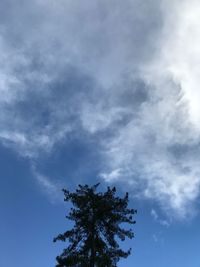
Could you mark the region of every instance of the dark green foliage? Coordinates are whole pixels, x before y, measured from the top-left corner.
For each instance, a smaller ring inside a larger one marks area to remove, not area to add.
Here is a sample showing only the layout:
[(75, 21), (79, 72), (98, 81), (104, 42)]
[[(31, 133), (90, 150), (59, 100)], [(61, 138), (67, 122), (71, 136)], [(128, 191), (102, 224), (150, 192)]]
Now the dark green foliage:
[(120, 227), (121, 223), (135, 224), (132, 215), (136, 214), (136, 210), (128, 208), (128, 194), (127, 192), (123, 199), (115, 196), (116, 190), (114, 186), (112, 189), (108, 187), (105, 193), (95, 192), (99, 184), (89, 187), (88, 185), (82, 186), (80, 184), (75, 193), (71, 193), (67, 190), (63, 190), (65, 196), (64, 200), (72, 202), (73, 206), (70, 211), (68, 216), (66, 218), (75, 222), (74, 228), (54, 238), (54, 243), (58, 240), (64, 241), (68, 240), (69, 244), (67, 248), (63, 250), (62, 254), (56, 258), (58, 263), (55, 267), (66, 267), (70, 266), (79, 267), (115, 267), (120, 258), (125, 258), (130, 254), (131, 250), (123, 251), (119, 246), (115, 238), (116, 237), (124, 241), (126, 237), (133, 238), (134, 234), (130, 228), (130, 230), (126, 230)]

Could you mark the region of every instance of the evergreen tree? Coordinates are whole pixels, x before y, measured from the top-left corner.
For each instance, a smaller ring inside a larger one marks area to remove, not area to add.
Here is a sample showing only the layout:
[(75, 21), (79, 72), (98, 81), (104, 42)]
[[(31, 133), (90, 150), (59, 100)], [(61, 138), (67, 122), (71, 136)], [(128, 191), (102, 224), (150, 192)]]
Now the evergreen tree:
[(65, 196), (64, 201), (70, 201), (73, 205), (68, 216), (65, 217), (68, 219), (74, 221), (74, 227), (64, 233), (57, 236), (54, 240), (55, 243), (58, 240), (64, 241), (68, 240), (69, 246), (65, 249), (64, 249), (62, 254), (56, 258), (58, 263), (55, 267), (66, 267), (70, 266), (79, 267), (116, 267), (120, 258), (127, 258), (131, 251), (131, 249), (124, 251), (120, 248), (118, 243), (115, 238), (116, 237), (123, 241), (124, 241), (126, 237), (133, 238), (134, 234), (131, 230), (124, 229), (119, 225), (122, 223), (134, 224), (133, 216), (136, 212), (136, 210), (128, 208), (128, 193), (122, 198), (115, 196), (116, 192), (116, 187), (112, 188), (108, 187), (105, 193), (96, 192), (99, 184), (97, 184), (91, 187), (79, 185), (78, 189), (73, 193), (71, 193), (67, 190), (63, 189), (64, 195)]

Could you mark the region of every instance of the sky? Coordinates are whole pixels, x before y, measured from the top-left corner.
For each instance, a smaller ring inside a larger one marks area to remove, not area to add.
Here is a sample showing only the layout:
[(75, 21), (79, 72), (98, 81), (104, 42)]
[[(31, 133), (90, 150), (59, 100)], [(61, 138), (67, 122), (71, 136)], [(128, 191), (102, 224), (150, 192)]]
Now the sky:
[(90, 184), (101, 183), (100, 190), (104, 191), (109, 186), (116, 186), (119, 196), (129, 192), (131, 206), (138, 210), (134, 228), (135, 238), (124, 243), (123, 247), (132, 247), (132, 254), (128, 259), (119, 261), (119, 267), (131, 266), (152, 267), (199, 267), (200, 263), (197, 248), (200, 244), (200, 231), (199, 227), (200, 215), (200, 88), (200, 2), (196, 0), (150, 0), (146, 1), (134, 0), (75, 0), (0, 0), (0, 178), (0, 267), (52, 267), (56, 265), (55, 257), (62, 252), (65, 244), (52, 242), (54, 237), (71, 226), (65, 218), (69, 207), (63, 200), (62, 187), (74, 191), (78, 184)]

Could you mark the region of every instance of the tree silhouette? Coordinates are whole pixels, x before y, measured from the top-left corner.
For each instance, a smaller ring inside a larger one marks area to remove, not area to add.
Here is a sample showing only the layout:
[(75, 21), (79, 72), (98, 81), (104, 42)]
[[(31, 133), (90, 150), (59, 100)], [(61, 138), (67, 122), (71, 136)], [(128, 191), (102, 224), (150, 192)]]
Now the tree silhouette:
[(68, 216), (65, 217), (68, 219), (74, 221), (74, 227), (62, 234), (60, 234), (54, 239), (54, 243), (58, 240), (64, 241), (68, 240), (68, 247), (64, 249), (61, 255), (56, 257), (57, 263), (56, 267), (66, 267), (70, 266), (79, 267), (116, 267), (120, 258), (125, 258), (130, 255), (131, 249), (124, 251), (120, 248), (118, 243), (115, 238), (116, 237), (123, 241), (124, 241), (126, 237), (133, 238), (134, 236), (132, 229), (124, 229), (119, 225), (122, 223), (134, 224), (133, 215), (138, 211), (128, 208), (128, 193), (122, 198), (115, 196), (116, 192), (116, 187), (112, 188), (108, 187), (106, 192), (102, 193), (96, 192), (99, 184), (92, 186), (93, 187), (79, 185), (78, 189), (73, 193), (71, 193), (67, 190), (63, 189), (64, 195), (65, 196), (64, 201), (70, 201), (73, 205)]

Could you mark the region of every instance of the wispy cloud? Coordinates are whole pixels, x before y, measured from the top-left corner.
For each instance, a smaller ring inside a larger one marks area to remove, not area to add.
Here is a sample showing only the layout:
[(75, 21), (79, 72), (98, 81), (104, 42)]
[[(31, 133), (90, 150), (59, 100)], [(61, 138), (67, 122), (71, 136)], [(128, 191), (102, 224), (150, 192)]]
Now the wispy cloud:
[(41, 189), (48, 197), (53, 204), (56, 200), (56, 202), (60, 200), (61, 200), (61, 190), (62, 188), (61, 183), (57, 182), (54, 181), (45, 175), (42, 174), (37, 171), (34, 165), (32, 165), (32, 172), (38, 184)]
[[(86, 133), (100, 145), (103, 167), (100, 176), (108, 182), (121, 181), (143, 198), (155, 199), (166, 212), (172, 211), (176, 216), (183, 217), (192, 211), (195, 199), (199, 196), (200, 177), (199, 156), (200, 144), (199, 109), (198, 100), (200, 96), (199, 85), (199, 68), (200, 52), (199, 48), (200, 6), (197, 0), (187, 1), (160, 1), (154, 0), (143, 2), (136, 0), (118, 1), (47, 1), (33, 0), (28, 3), (23, 0), (20, 9), (17, 4), (2, 0), (0, 19), (0, 59), (2, 63), (0, 69), (0, 139), (3, 144), (12, 148), (28, 158), (37, 158), (44, 152), (50, 153), (59, 142), (67, 142), (67, 137), (71, 135), (81, 136)], [(40, 183), (50, 190), (54, 188), (45, 177), (36, 174)]]
[(158, 223), (163, 226), (168, 227), (170, 226), (170, 224), (167, 220), (163, 219), (161, 219), (155, 209), (152, 209), (151, 212), (151, 216), (153, 217), (154, 221)]

